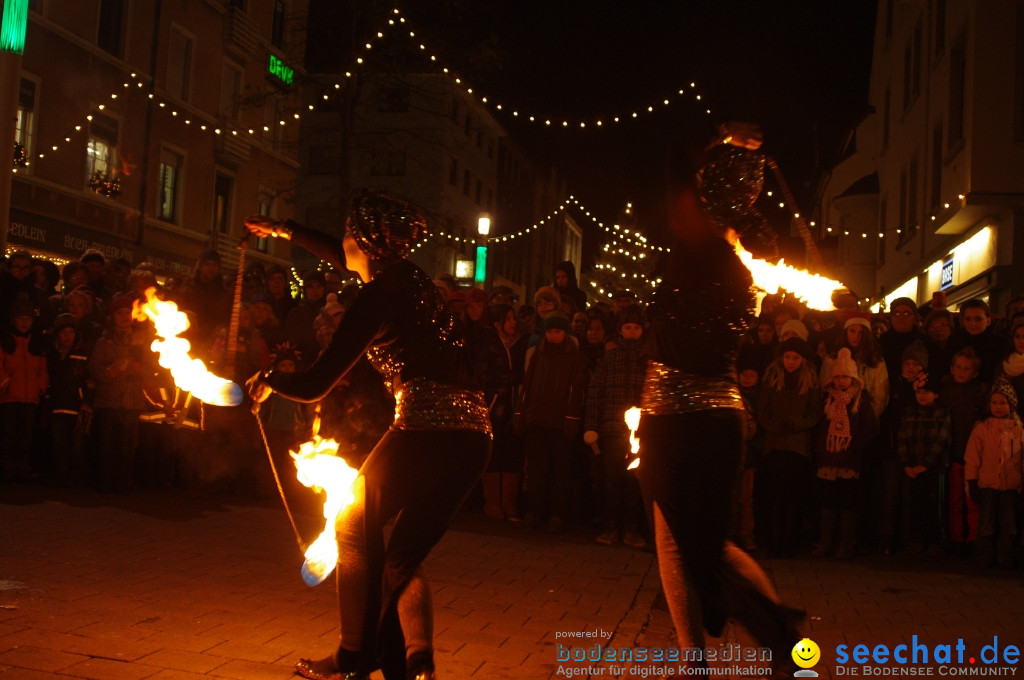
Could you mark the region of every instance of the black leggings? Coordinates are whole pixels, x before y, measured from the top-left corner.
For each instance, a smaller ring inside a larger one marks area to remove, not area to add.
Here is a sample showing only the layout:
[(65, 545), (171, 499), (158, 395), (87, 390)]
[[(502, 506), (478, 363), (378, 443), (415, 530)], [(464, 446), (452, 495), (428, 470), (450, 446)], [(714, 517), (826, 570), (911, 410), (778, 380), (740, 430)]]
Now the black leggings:
[(751, 557), (726, 540), (744, 449), (742, 410), (719, 409), (682, 414), (642, 417), (639, 431), (641, 441), (639, 475), (645, 501), (652, 510), (663, 586), (676, 629), (679, 646), (703, 646), (702, 628), (719, 637), (728, 617), (736, 617), (760, 643), (773, 649), (773, 659), (785, 660), (799, 637), (795, 630), (796, 612), (781, 605), (765, 574)]
[[(404, 678), (406, 654), (431, 654), (432, 616), (428, 587), (420, 566), (432, 548), (439, 541), (486, 466), (490, 451), (490, 436), (472, 431), (403, 431), (391, 429), (385, 434), (360, 469), (356, 500), (338, 520), (339, 563), (337, 577), (341, 630), (339, 649), (359, 655), (360, 670), (369, 672), (380, 666), (386, 678)], [(392, 518), (396, 521), (386, 545), (382, 529)]]

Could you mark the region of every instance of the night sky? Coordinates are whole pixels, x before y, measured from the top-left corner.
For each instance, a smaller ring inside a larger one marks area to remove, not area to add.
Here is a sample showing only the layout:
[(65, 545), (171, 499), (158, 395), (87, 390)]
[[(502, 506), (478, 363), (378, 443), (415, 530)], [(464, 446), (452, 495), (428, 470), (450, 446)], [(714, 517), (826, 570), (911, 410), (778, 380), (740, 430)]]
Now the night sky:
[[(866, 0), (823, 2), (819, 0), (685, 0), (616, 2), (564, 0), (421, 0), (398, 5), (420, 38), (479, 93), (513, 108), (570, 119), (608, 117), (658, 102), (694, 80), (715, 120), (738, 118), (762, 123), (765, 134), (765, 151), (777, 159), (803, 210), (808, 210), (820, 169), (832, 165), (849, 128), (867, 113), (867, 88), (876, 3)], [(496, 112), (496, 117), (531, 157), (558, 166), (567, 177), (569, 190), (605, 221), (612, 221), (626, 201), (633, 201), (642, 228), (655, 236), (663, 231), (666, 198), (664, 165), (666, 144), (683, 130), (711, 133), (710, 118), (688, 98), (674, 98), (675, 103), (639, 120), (603, 129), (548, 129)], [(354, 34), (359, 36), (378, 24), (384, 6), (367, 6)]]

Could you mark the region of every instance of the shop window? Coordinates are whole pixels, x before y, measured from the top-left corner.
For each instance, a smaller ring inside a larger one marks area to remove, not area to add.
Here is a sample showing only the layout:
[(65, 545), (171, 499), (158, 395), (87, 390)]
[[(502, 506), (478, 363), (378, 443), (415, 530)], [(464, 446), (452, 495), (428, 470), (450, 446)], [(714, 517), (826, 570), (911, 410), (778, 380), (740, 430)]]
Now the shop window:
[(86, 185), (95, 174), (116, 174), (117, 166), (117, 160), (116, 149), (118, 141), (119, 124), (117, 120), (103, 114), (94, 113), (90, 122), (87, 150)]

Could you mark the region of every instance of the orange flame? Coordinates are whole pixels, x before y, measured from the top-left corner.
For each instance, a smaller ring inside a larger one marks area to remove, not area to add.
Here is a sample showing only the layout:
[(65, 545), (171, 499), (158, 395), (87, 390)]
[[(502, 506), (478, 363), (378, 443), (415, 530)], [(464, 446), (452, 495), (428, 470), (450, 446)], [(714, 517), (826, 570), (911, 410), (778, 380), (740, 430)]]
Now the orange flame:
[(147, 288), (145, 302), (136, 301), (133, 306), (133, 318), (139, 321), (151, 320), (154, 324), (158, 338), (151, 344), (151, 350), (159, 354), (159, 365), (170, 370), (176, 385), (183, 390), (189, 392), (205, 403), (222, 406), (234, 406), (242, 402), (242, 390), (237, 384), (210, 373), (202, 361), (189, 356), (190, 342), (177, 336), (189, 327), (187, 316), (179, 310), (174, 302), (158, 300), (155, 295), (155, 288)]
[(333, 440), (325, 440), (314, 434), (313, 440), (302, 443), (298, 452), (290, 452), (296, 467), (298, 480), (304, 485), (318, 491), (323, 490), (326, 494), (323, 510), (325, 521), (324, 529), (313, 543), (306, 550), (302, 573), (304, 581), (311, 586), (317, 585), (329, 576), (336, 566), (339, 556), (335, 530), (335, 523), (342, 512), (355, 500), (353, 486), (358, 476), (358, 471), (350, 467), (337, 454), (338, 444)]
[(623, 413), (625, 421), (630, 431), (629, 441), (633, 458), (627, 467), (627, 470), (632, 470), (638, 468), (639, 464), (639, 450), (640, 446), (639, 441), (635, 435), (638, 428), (641, 415), (641, 409), (637, 407), (632, 407)]
[(755, 286), (769, 294), (775, 294), (781, 288), (797, 297), (809, 308), (821, 310), (830, 310), (834, 308), (831, 297), (834, 291), (844, 287), (843, 283), (787, 265), (781, 259), (776, 265), (755, 257), (742, 246), (737, 238), (734, 245), (737, 255), (751, 273)]

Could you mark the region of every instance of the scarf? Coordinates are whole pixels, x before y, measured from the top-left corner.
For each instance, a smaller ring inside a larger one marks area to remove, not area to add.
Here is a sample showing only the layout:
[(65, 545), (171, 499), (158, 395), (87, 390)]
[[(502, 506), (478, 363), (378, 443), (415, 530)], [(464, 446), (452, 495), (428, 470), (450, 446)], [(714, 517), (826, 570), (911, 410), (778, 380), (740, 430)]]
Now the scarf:
[(854, 395), (855, 391), (850, 389), (841, 391), (829, 385), (827, 389), (830, 397), (825, 407), (825, 414), (829, 422), (827, 434), (826, 447), (830, 453), (836, 453), (845, 450), (852, 440), (851, 429), (847, 407)]
[(1003, 361), (1003, 367), (1005, 374), (1009, 377), (1014, 378), (1024, 374), (1024, 354), (1020, 354), (1016, 352), (1012, 352), (1007, 359)]

